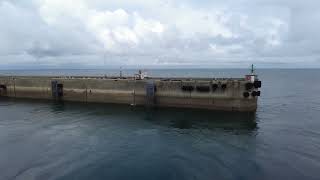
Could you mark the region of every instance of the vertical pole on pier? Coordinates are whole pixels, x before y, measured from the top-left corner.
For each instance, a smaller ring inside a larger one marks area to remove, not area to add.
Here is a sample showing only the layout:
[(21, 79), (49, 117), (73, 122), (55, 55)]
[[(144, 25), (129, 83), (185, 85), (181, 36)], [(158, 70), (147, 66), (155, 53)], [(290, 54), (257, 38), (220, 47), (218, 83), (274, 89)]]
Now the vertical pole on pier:
[(14, 90), (14, 97), (16, 97), (16, 78), (13, 78)]
[(88, 89), (86, 84), (85, 97), (85, 101), (87, 104), (88, 100)]
[(120, 74), (119, 75), (121, 79), (122, 77), (122, 67), (120, 67)]
[(254, 72), (254, 65), (252, 63), (251, 68), (251, 73), (253, 76)]
[(133, 94), (133, 104), (132, 102), (131, 106), (135, 106), (136, 104), (135, 94), (136, 92), (135, 93), (136, 85), (136, 78), (134, 75), (134, 81)]

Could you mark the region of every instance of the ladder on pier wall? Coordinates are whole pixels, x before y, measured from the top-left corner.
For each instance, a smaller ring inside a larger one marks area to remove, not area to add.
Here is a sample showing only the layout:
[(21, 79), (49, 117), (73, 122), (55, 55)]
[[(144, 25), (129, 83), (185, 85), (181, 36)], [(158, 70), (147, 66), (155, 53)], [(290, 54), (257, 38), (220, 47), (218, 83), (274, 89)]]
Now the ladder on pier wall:
[(58, 100), (60, 100), (63, 96), (63, 84), (59, 84), (58, 81), (52, 81), (51, 84), (52, 95), (53, 99)]
[(147, 107), (154, 106), (156, 102), (155, 99), (156, 101), (155, 97), (156, 93), (156, 86), (154, 81), (148, 81), (146, 84), (145, 88), (146, 92), (146, 105)]
[(0, 84), (0, 97), (3, 96), (7, 96), (7, 86), (6, 85)]

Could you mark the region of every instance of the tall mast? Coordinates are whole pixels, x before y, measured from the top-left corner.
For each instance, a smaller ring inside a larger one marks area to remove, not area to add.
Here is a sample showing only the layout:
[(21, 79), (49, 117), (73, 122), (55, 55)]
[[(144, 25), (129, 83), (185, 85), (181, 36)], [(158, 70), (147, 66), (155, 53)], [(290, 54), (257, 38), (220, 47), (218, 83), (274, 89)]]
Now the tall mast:
[(254, 65), (252, 63), (251, 68), (251, 74), (254, 74)]

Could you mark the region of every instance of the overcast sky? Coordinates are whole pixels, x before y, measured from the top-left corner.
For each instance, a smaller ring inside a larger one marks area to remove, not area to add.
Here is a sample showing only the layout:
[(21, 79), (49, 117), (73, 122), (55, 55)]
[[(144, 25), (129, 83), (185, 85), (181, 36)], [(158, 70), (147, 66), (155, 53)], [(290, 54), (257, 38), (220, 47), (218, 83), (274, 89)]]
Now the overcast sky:
[(77, 0), (0, 0), (0, 68), (86, 68), (99, 67), (103, 68), (124, 66), (133, 67), (170, 67), (249, 67), (252, 62), (260, 67), (320, 67), (320, 0), (177, 0)]

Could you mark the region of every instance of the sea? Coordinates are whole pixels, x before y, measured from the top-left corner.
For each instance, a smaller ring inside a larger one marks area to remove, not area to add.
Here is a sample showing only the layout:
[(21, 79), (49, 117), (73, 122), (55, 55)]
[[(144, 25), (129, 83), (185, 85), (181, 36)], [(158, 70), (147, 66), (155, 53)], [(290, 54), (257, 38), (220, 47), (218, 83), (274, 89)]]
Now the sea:
[[(257, 113), (243, 113), (173, 108), (156, 108), (132, 107), (125, 105), (103, 104), (90, 104), (2, 98), (0, 100), (0, 180), (136, 180), (252, 180), (284, 180), (320, 179), (320, 69), (257, 69), (256, 72), (262, 82), (261, 95), (259, 99)], [(250, 71), (246, 69), (148, 69), (148, 75), (156, 77), (242, 77)], [(60, 70), (53, 69), (49, 70), (1, 70), (0, 75), (46, 75), (63, 76), (82, 75), (103, 76), (119, 75), (120, 69)], [(133, 75), (138, 70), (134, 69), (121, 69), (123, 75)]]

